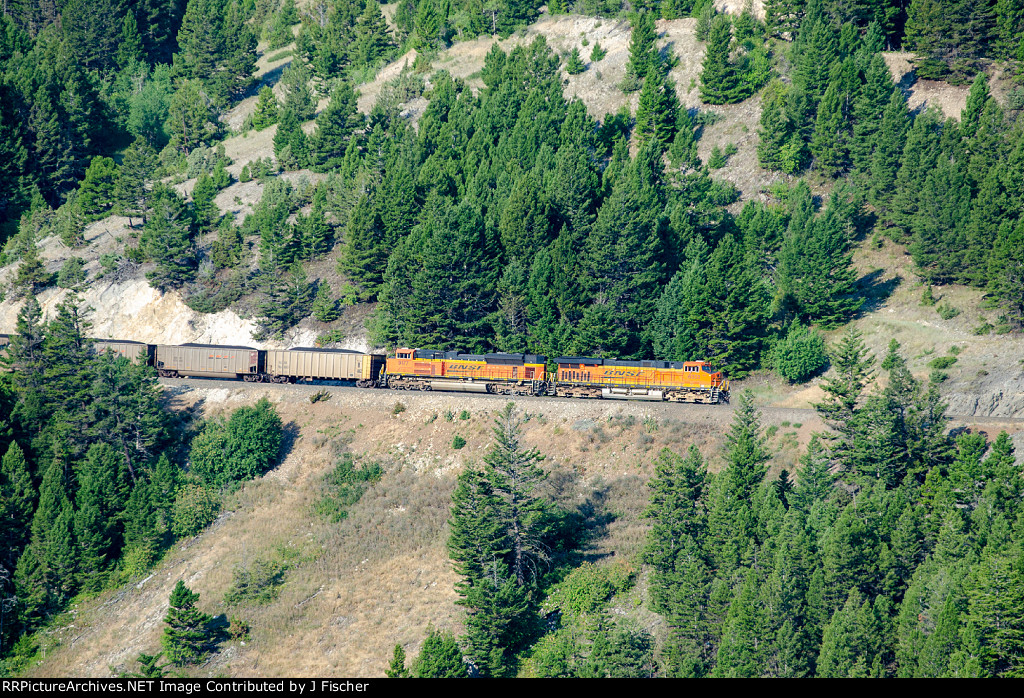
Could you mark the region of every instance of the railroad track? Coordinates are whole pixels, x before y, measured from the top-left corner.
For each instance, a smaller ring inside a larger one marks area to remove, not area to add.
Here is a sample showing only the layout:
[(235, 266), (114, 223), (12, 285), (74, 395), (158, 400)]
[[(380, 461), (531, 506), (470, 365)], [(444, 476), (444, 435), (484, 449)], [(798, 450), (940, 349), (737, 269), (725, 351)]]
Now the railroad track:
[[(222, 389), (252, 391), (262, 394), (270, 392), (285, 391), (300, 398), (325, 390), (333, 395), (355, 397), (382, 397), (384, 401), (400, 401), (413, 405), (420, 399), (428, 397), (442, 397), (454, 404), (469, 404), (478, 401), (490, 401), (501, 404), (511, 399), (529, 405), (589, 405), (604, 409), (629, 405), (639, 406), (647, 413), (665, 417), (692, 418), (698, 421), (718, 421), (729, 424), (737, 402), (707, 405), (687, 403), (647, 402), (554, 397), (550, 396), (511, 396), (482, 393), (453, 393), (437, 391), (399, 391), (359, 388), (324, 381), (313, 384), (258, 384), (212, 378), (159, 378), (160, 383), (172, 388), (177, 387), (189, 390)], [(963, 415), (949, 414), (952, 427), (973, 426), (996, 428), (1001, 427), (1009, 431), (1024, 431), (1024, 418), (997, 416)], [(764, 406), (758, 405), (758, 409), (769, 424), (785, 421), (804, 423), (821, 422), (814, 408)]]

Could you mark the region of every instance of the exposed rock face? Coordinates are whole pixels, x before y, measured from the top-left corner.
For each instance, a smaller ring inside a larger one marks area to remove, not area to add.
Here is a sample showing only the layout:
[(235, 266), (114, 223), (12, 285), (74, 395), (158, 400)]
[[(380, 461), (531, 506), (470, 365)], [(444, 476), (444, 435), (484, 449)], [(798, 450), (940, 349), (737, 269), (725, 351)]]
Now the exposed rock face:
[(1024, 377), (1020, 376), (1003, 381), (1000, 385), (987, 390), (976, 393), (963, 393), (955, 392), (948, 394), (945, 398), (949, 405), (948, 414), (961, 415), (1015, 417), (1024, 417)]
[[(92, 323), (89, 335), (99, 338), (128, 339), (150, 343), (181, 343), (192, 342), (226, 344), (251, 344), (254, 324), (229, 310), (209, 315), (198, 313), (186, 306), (177, 293), (162, 293), (150, 287), (144, 278), (136, 278), (121, 282), (105, 283), (101, 280), (93, 282), (90, 287), (79, 295), (83, 307), (91, 308), (88, 318)], [(68, 291), (50, 288), (38, 295), (46, 318), (52, 317), (56, 306), (68, 296)], [(7, 302), (0, 305), (0, 330), (13, 333), (21, 304)]]

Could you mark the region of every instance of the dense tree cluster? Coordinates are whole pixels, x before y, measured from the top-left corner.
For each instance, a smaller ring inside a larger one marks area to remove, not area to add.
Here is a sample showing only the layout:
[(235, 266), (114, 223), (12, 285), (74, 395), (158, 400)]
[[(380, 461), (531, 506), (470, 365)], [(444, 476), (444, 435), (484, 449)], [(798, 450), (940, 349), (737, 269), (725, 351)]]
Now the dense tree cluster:
[[(190, 447), (191, 473), (182, 468), (180, 450), (188, 445), (175, 418), (162, 403), (154, 369), (108, 352), (98, 356), (88, 335), (89, 323), (73, 296), (59, 305), (52, 319), (44, 323), (38, 302), (31, 295), (26, 301), (9, 348), (0, 385), (0, 523), (4, 544), (0, 557), (0, 612), (3, 616), (0, 652), (6, 655), (18, 637), (44, 623), (63, 608), (76, 593), (99, 591), (143, 573), (176, 538), (196, 534), (216, 516), (219, 487), (260, 475), (276, 462), (282, 435), (280, 418), (267, 402), (235, 411), (227, 421), (212, 421)], [(168, 657), (178, 663), (180, 656), (168, 648)]]
[(1018, 563), (1022, 544), (1020, 501), (1006, 496), (1020, 487), (1021, 471), (1006, 433), (988, 445), (984, 435), (965, 433), (955, 438), (945, 433), (944, 407), (933, 390), (912, 379), (895, 345), (883, 365), (889, 375), (888, 387), (863, 396), (872, 361), (855, 335), (848, 335), (835, 361), (839, 376), (826, 384), (826, 400), (818, 409), (836, 431), (828, 440), (811, 439), (796, 482), (765, 477), (771, 461), (756, 413), (748, 397), (742, 397), (727, 441), (726, 468), (712, 477), (695, 447), (685, 456), (663, 451), (651, 487), (651, 531), (645, 561), (653, 568), (652, 608), (665, 617), (671, 629), (664, 653), (664, 673), (675, 676), (797, 677), (918, 676), (1016, 676), (1021, 670), (1020, 600), (1024, 582)]

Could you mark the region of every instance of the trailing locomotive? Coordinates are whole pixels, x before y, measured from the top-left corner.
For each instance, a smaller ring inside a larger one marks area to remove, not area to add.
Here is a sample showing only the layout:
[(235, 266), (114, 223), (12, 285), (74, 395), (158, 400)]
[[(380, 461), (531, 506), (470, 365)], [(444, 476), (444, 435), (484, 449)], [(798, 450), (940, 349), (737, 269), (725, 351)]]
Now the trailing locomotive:
[(404, 348), (396, 349), (396, 356), (387, 360), (385, 386), (392, 389), (408, 389), (490, 393), (510, 395), (541, 395), (547, 393), (549, 385), (545, 379), (547, 357), (539, 355), (513, 353), (475, 354)]
[[(394, 357), (348, 350), (299, 347), (286, 350), (262, 350), (250, 347), (200, 344), (151, 345), (131, 340), (93, 340), (96, 352), (110, 352), (154, 367), (161, 377), (204, 377), (278, 383), (325, 381), (349, 383), (361, 388), (385, 388), (403, 390), (431, 390), (516, 395), (687, 402), (715, 404), (729, 400), (729, 381), (704, 361), (633, 361), (587, 357), (560, 357), (553, 360), (557, 370), (547, 372), (547, 356), (521, 353), (472, 354), (408, 348), (397, 349)], [(0, 357), (4, 354), (10, 336), (0, 334)]]
[(558, 366), (554, 382), (554, 394), (559, 396), (613, 399), (635, 399), (716, 404), (729, 399), (729, 384), (722, 374), (703, 361), (674, 362), (651, 360), (635, 361), (581, 357), (561, 357), (553, 360)]

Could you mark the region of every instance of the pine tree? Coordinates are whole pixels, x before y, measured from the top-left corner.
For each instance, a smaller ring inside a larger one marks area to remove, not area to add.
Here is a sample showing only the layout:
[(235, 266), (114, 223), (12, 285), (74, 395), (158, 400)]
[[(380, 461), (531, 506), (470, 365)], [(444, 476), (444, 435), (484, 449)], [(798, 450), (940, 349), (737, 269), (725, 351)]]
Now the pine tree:
[(468, 670), (463, 660), (461, 651), (456, 640), (453, 635), (432, 629), (422, 645), (419, 656), (413, 661), (411, 671), (412, 675), (417, 678), (463, 678), (468, 677)]
[(338, 168), (343, 162), (350, 143), (358, 140), (355, 132), (364, 126), (364, 117), (358, 112), (355, 94), (350, 83), (346, 81), (338, 84), (332, 93), (328, 106), (317, 116), (315, 133), (310, 137), (310, 158), (320, 171), (329, 171)]
[(337, 306), (337, 302), (333, 297), (327, 284), (321, 282), (318, 286), (317, 293), (312, 305), (312, 315), (320, 322), (328, 323), (337, 319), (340, 315)]
[(629, 46), (629, 58), (626, 69), (625, 91), (634, 91), (640, 86), (641, 82), (651, 69), (660, 70), (660, 60), (656, 46), (655, 17), (652, 11), (640, 11), (635, 13), (630, 17), (631, 29), (631, 36)]
[(277, 122), (278, 114), (278, 103), (271, 86), (265, 86), (260, 89), (257, 103), (253, 113), (252, 119), (253, 127), (258, 131), (264, 130)]
[(671, 629), (665, 652), (670, 676), (704, 676), (712, 664), (709, 639), (713, 633), (706, 610), (712, 572), (703, 550), (707, 533), (705, 509), (708, 475), (702, 458), (697, 448), (692, 446), (685, 458), (665, 449), (659, 455), (654, 478), (648, 483), (652, 490), (649, 507), (643, 515), (653, 521), (644, 552), (644, 561), (654, 569), (651, 585), (651, 608), (665, 617)]
[(376, 66), (379, 61), (387, 57), (393, 45), (385, 18), (376, 0), (369, 0), (355, 30), (356, 36), (354, 50), (355, 56), (354, 61), (357, 66)]
[(274, 154), (279, 165), (285, 170), (295, 170), (306, 166), (309, 156), (307, 138), (294, 111), (286, 107), (280, 112), (277, 132), (274, 137)]
[(0, 534), (5, 542), (5, 549), (0, 555), (0, 565), (6, 570), (13, 570), (17, 561), (17, 556), (28, 541), (36, 494), (29, 472), (24, 452), (16, 441), (12, 439), (0, 464)]
[(791, 116), (788, 101), (788, 88), (780, 81), (774, 81), (762, 92), (762, 109), (760, 118), (759, 141), (757, 149), (759, 162), (764, 167), (792, 174), (803, 168), (808, 158), (807, 148)]
[(217, 131), (218, 127), (215, 121), (213, 105), (198, 80), (185, 80), (178, 88), (171, 99), (169, 110), (170, 145), (186, 156), (196, 148), (208, 143)]
[(128, 9), (124, 14), (121, 29), (120, 42), (117, 49), (116, 58), (117, 67), (125, 69), (131, 65), (143, 61), (144, 57), (142, 41), (135, 15), (133, 9)]
[(708, 39), (700, 79), (701, 100), (709, 104), (726, 104), (738, 102), (747, 96), (737, 68), (729, 59), (732, 42), (732, 22), (726, 14), (714, 17)]
[(162, 188), (152, 192), (151, 201), (152, 209), (144, 227), (140, 245), (157, 264), (157, 268), (147, 274), (150, 284), (161, 291), (178, 288), (194, 279), (198, 265), (196, 258), (191, 226), (184, 203), (173, 190)]
[(405, 667), (406, 656), (405, 652), (401, 644), (396, 644), (394, 649), (393, 656), (388, 668), (385, 673), (388, 678), (410, 678), (410, 671)]
[(197, 663), (206, 655), (211, 638), (206, 626), (212, 618), (195, 607), (200, 595), (187, 588), (183, 581), (179, 580), (171, 593), (168, 612), (164, 620), (167, 626), (162, 637), (164, 652), (170, 662), (179, 667)]
[(717, 663), (713, 676), (731, 678), (747, 678), (758, 677), (764, 674), (766, 649), (770, 644), (763, 610), (760, 606), (757, 597), (757, 575), (753, 569), (747, 575), (735, 598), (729, 608), (717, 657)]
[(566, 61), (565, 69), (567, 74), (572, 75), (579, 75), (587, 69), (581, 58), (580, 53), (578, 48), (574, 47)]
[(783, 307), (789, 307), (800, 317), (809, 322), (818, 322), (827, 328), (838, 326), (862, 305), (863, 301), (855, 292), (856, 271), (853, 266), (850, 248), (851, 209), (836, 192), (832, 194), (827, 209), (820, 215), (813, 218), (809, 191), (803, 189), (795, 205), (804, 207), (804, 213), (793, 217), (779, 253), (779, 265), (777, 297)]
[(137, 138), (125, 152), (114, 188), (114, 211), (129, 218), (129, 226), (133, 228), (132, 217), (141, 217), (145, 225), (148, 211), (149, 188), (157, 163), (156, 153), (144, 139)]
[(814, 157), (815, 167), (829, 177), (837, 177), (846, 169), (848, 161), (847, 140), (848, 140), (847, 121), (843, 112), (843, 98), (836, 83), (832, 82), (826, 90), (819, 106), (814, 135), (810, 143), (810, 151)]

